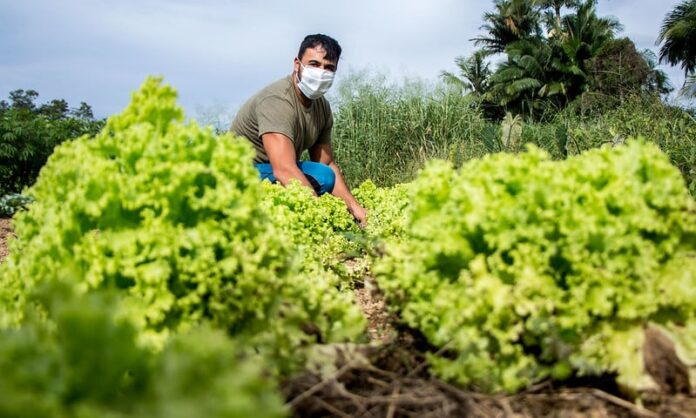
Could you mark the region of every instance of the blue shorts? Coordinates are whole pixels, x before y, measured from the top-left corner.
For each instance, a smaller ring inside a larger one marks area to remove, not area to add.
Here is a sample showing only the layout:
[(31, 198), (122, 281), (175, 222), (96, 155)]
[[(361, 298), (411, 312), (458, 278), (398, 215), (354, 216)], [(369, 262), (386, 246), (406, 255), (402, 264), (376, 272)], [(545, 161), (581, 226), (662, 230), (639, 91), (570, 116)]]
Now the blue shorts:
[[(331, 193), (334, 187), (335, 181), (335, 173), (328, 165), (320, 163), (308, 161), (298, 161), (297, 165), (306, 177), (318, 195), (326, 193)], [(257, 163), (254, 164), (260, 175), (261, 180), (267, 179), (272, 183), (277, 181), (273, 174), (272, 168), (270, 163)]]

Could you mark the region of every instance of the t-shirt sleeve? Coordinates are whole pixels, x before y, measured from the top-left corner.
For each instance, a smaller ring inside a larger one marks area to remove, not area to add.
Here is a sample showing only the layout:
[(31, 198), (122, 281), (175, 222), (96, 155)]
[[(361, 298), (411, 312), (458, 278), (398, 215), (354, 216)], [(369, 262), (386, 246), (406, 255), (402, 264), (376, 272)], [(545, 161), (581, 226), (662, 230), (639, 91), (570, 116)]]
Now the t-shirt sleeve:
[(322, 144), (327, 144), (331, 142), (332, 131), (333, 123), (333, 117), (332, 112), (329, 106), (327, 104), (326, 109), (327, 115), (328, 115), (326, 124), (324, 128), (321, 132), (317, 140), (317, 143)]
[(294, 115), (295, 111), (289, 102), (281, 97), (275, 96), (269, 96), (259, 101), (257, 105), (256, 111), (258, 123), (259, 139), (264, 134), (273, 132), (283, 134), (288, 137), (294, 143), (297, 135), (297, 127)]

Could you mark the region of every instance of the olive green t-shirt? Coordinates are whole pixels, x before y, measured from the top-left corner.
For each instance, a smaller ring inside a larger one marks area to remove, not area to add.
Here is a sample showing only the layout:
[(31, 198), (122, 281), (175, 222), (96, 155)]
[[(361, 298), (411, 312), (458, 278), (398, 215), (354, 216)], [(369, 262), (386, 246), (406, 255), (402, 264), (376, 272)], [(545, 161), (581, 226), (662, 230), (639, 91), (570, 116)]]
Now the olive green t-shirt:
[(269, 85), (253, 96), (244, 104), (235, 117), (231, 126), (231, 131), (236, 134), (247, 138), (253, 145), (256, 151), (255, 163), (269, 163), (268, 158), (263, 146), (262, 135), (269, 133), (280, 133), (288, 137), (293, 143), (298, 161), (303, 151), (309, 149), (315, 144), (330, 143), (333, 118), (329, 103), (324, 97), (311, 101), (311, 105), (307, 108), (303, 106), (295, 91), (291, 75)]

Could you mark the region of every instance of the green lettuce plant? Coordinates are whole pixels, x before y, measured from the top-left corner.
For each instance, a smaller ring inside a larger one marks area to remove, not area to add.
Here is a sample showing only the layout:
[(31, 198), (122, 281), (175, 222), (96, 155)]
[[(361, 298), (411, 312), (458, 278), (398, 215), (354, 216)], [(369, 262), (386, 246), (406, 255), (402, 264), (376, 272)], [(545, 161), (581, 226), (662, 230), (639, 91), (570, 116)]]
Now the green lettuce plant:
[(141, 343), (160, 348), (170, 334), (182, 332), (205, 320), (239, 338), (250, 338), (249, 348), (268, 353), (282, 364), (300, 359), (296, 349), (317, 342), (344, 341), (359, 337), (363, 329), (360, 314), (349, 295), (341, 294), (329, 280), (315, 279), (299, 270), (290, 241), (278, 230), (263, 207), (264, 193), (252, 163), (253, 151), (247, 143), (230, 135), (218, 136), (194, 123), (184, 123), (183, 111), (176, 104), (176, 91), (155, 78), (148, 78), (123, 112), (108, 119), (105, 128), (93, 137), (85, 136), (58, 146), (41, 173), (37, 183), (26, 192), (35, 200), (29, 211), (18, 214), (14, 222), (18, 239), (12, 242), (9, 258), (0, 266), (0, 327), (20, 324), (28, 292), (42, 282), (68, 274), (79, 279), (76, 287), (84, 292), (112, 285), (122, 290), (121, 314), (135, 324)]
[(281, 417), (286, 415), (281, 398), (272, 380), (265, 376), (260, 358), (250, 356), (221, 331), (201, 326), (171, 338), (157, 354), (137, 344), (137, 332), (129, 322), (119, 318), (116, 308), (120, 299), (116, 294), (102, 290), (79, 296), (64, 283), (39, 286), (39, 298), (34, 291), (28, 298), (35, 302), (40, 299), (44, 309), (40, 314), (28, 305), (21, 329), (0, 329), (0, 416), (36, 418), (83, 417), (111, 417), (115, 418), (162, 417)]
[(642, 386), (646, 377), (642, 360), (643, 326), (657, 324), (677, 334), (693, 333), (696, 304), (696, 208), (682, 177), (655, 145), (634, 141), (623, 147), (595, 149), (561, 162), (553, 162), (546, 153), (533, 147), (518, 156), (500, 154), (469, 162), (456, 171), (447, 163), (435, 162), (422, 171), (412, 185), (406, 225), (400, 241), (386, 245), (387, 255), (377, 263), (378, 282), (406, 325), (419, 329), (438, 351), (429, 357), (434, 372), (443, 378), (488, 391), (514, 391), (550, 376), (562, 379), (572, 374), (618, 373), (619, 382), (634, 388)]

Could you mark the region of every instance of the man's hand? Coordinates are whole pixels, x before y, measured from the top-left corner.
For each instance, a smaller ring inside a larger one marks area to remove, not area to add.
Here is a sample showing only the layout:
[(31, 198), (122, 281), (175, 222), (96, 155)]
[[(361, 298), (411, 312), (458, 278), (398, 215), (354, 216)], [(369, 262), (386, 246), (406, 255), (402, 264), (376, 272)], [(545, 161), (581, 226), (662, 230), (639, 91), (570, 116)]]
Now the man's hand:
[(332, 194), (342, 199), (346, 204), (348, 210), (353, 216), (360, 227), (363, 228), (367, 225), (367, 212), (352, 195), (345, 182), (339, 168), (335, 163), (333, 156), (333, 151), (330, 143), (318, 144), (309, 149), (310, 159), (327, 165), (335, 172), (335, 185)]
[(352, 216), (354, 217), (360, 228), (365, 228), (367, 225), (367, 211), (363, 207), (357, 204), (347, 207)]

